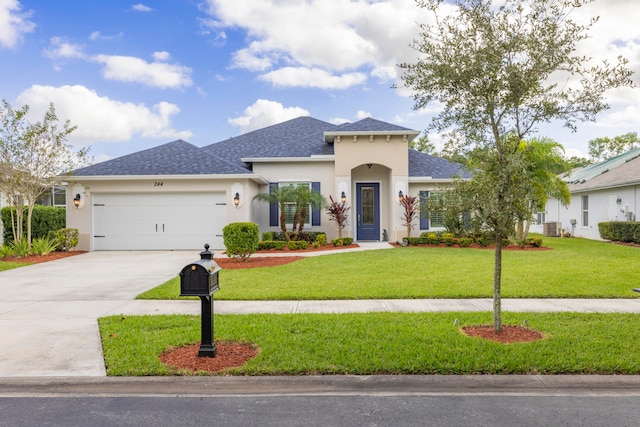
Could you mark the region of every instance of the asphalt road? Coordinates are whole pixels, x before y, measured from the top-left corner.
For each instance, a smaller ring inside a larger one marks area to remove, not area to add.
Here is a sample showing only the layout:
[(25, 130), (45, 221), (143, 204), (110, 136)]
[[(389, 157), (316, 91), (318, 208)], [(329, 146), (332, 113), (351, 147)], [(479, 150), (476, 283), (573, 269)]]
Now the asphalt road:
[(637, 426), (640, 419), (640, 378), (632, 376), (320, 376), (312, 377), (162, 377), (85, 379), (63, 378), (3, 379), (0, 383), (0, 426), (194, 426), (209, 425), (234, 426), (495, 426)]
[(0, 426), (202, 426), (209, 425), (232, 426), (396, 426), (637, 426), (640, 418), (639, 399), (635, 396), (549, 396), (459, 395), (382, 395), (324, 396), (180, 397), (64, 397), (0, 398)]

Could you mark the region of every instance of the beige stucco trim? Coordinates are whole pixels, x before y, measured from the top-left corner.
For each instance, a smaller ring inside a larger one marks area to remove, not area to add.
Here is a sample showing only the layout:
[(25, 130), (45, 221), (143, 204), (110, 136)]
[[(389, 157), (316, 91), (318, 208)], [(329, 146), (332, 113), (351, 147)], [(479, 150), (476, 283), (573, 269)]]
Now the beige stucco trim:
[(241, 161), (248, 163), (289, 163), (296, 162), (294, 163), (307, 162), (335, 162), (335, 155), (316, 155), (318, 156), (302, 157), (268, 157), (246, 158), (241, 158)]

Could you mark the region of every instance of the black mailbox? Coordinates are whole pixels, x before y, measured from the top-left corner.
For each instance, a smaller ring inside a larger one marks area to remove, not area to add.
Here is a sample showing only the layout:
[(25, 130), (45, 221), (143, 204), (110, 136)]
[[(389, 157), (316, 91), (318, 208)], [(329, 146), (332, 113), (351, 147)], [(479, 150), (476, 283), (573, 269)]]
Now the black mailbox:
[(219, 289), (218, 278), (218, 273), (220, 269), (218, 265), (212, 258), (213, 254), (209, 250), (209, 245), (206, 243), (204, 251), (200, 253), (201, 259), (184, 267), (180, 273), (180, 281), (181, 291), (180, 296), (209, 296)]
[(184, 267), (179, 274), (181, 290), (180, 296), (198, 296), (201, 301), (201, 344), (198, 353), (198, 357), (216, 357), (216, 347), (214, 339), (214, 316), (213, 293), (219, 289), (218, 280), (218, 274), (220, 267), (212, 259), (213, 255), (209, 250), (209, 244), (204, 245), (205, 250), (200, 253), (201, 259)]

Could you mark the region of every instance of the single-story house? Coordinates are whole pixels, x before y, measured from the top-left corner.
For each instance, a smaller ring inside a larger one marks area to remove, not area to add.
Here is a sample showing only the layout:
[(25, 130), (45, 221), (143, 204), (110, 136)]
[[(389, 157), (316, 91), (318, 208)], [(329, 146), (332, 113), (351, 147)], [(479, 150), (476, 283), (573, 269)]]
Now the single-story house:
[(545, 222), (550, 233), (559, 235), (563, 231), (577, 237), (601, 240), (597, 223), (612, 221), (635, 221), (637, 212), (640, 208), (640, 147), (632, 150), (601, 162), (589, 165), (572, 171), (564, 175), (563, 179), (567, 182), (571, 193), (571, 200), (569, 206), (565, 208), (557, 200), (552, 199), (547, 203), (546, 210), (538, 215), (537, 225), (530, 228), (534, 232), (544, 232)]
[[(258, 193), (268, 193), (275, 185), (308, 185), (328, 199), (330, 195), (337, 201), (344, 195), (350, 208), (348, 223), (342, 234), (360, 241), (401, 240), (406, 234), (406, 227), (402, 225), (402, 209), (398, 201), (399, 193), (425, 197), (466, 172), (461, 165), (407, 148), (409, 142), (419, 135), (418, 131), (369, 118), (353, 123), (336, 125), (309, 117), (301, 117), (201, 147), (179, 140), (76, 170), (67, 178), (67, 226), (80, 230), (79, 250), (163, 250), (200, 249), (205, 242), (217, 249), (224, 248), (221, 231), (227, 223), (250, 221), (258, 224), (261, 231), (280, 231), (278, 206), (254, 199)], [(313, 210), (304, 230), (326, 232), (329, 240), (337, 236), (337, 227), (324, 210)], [(441, 217), (417, 217), (413, 234), (429, 229), (442, 229)]]

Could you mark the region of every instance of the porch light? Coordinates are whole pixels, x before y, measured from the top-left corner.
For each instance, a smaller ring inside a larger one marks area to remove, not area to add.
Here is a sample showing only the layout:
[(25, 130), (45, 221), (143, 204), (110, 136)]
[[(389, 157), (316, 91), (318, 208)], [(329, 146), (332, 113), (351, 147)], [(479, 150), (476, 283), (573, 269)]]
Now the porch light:
[(78, 193), (77, 193), (73, 200), (74, 205), (77, 210), (80, 206), (81, 199), (81, 195)]
[(398, 194), (398, 199), (399, 203), (401, 203), (404, 197), (404, 195), (401, 189)]
[(240, 200), (240, 196), (238, 192), (236, 192), (233, 199), (233, 202), (236, 208), (237, 206), (238, 208)]
[(344, 203), (346, 202), (346, 195), (344, 191), (341, 194), (341, 202)]

